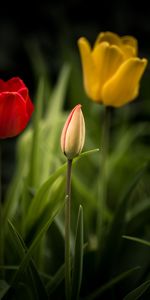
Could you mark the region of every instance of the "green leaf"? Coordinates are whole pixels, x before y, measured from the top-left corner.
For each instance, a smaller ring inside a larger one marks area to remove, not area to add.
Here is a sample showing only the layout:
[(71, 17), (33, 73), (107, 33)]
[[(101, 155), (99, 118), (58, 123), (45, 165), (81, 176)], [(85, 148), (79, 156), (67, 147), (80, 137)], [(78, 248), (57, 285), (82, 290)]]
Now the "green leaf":
[[(31, 280), (31, 287), (35, 289), (35, 294), (39, 295), (38, 296), (38, 299), (48, 299), (48, 296), (45, 288), (38, 272), (32, 259), (31, 257), (30, 261), (28, 274)], [(9, 220), (8, 225), (9, 223), (9, 227), (13, 236), (13, 238), (16, 243), (16, 250), (20, 249), (19, 250), (18, 253), (20, 254), (21, 258), (23, 257), (28, 250), (22, 238), (12, 223)]]
[(136, 300), (140, 298), (146, 291), (149, 287), (150, 285), (150, 280), (149, 280), (145, 282), (135, 289), (126, 295), (123, 299), (124, 300)]
[(41, 78), (38, 85), (38, 89), (36, 99), (36, 104), (34, 114), (33, 133), (32, 139), (32, 143), (30, 161), (30, 167), (28, 181), (29, 186), (34, 187), (36, 187), (37, 183), (38, 183), (37, 178), (37, 177), (39, 170), (39, 158), (40, 160), (39, 154), (40, 138), (39, 140), (40, 134), (40, 123), (42, 115), (42, 106), (44, 95), (44, 82), (43, 78)]
[(16, 251), (17, 257), (18, 255), (21, 260), (25, 254), (25, 248), (24, 248), (22, 240), (19, 237), (19, 235), (15, 227), (10, 220), (8, 220), (8, 224), (11, 235), (11, 240), (15, 248), (15, 253)]
[(125, 239), (130, 240), (134, 242), (139, 243), (143, 245), (147, 245), (146, 246), (150, 247), (150, 242), (140, 238), (130, 236), (126, 235), (121, 236)]
[(56, 289), (63, 280), (65, 275), (65, 265), (63, 264), (58, 270), (54, 276), (47, 282), (47, 286), (46, 287), (49, 295), (51, 295)]
[[(56, 170), (42, 185), (37, 192), (34, 198), (33, 198), (26, 217), (26, 227), (28, 228), (32, 227), (32, 226), (37, 218), (39, 217), (39, 215), (38, 213), (40, 212), (42, 203), (46, 201), (46, 200), (49, 196), (49, 193), (53, 183), (65, 172), (66, 168), (66, 162), (65, 164)], [(55, 198), (55, 200), (52, 204), (51, 210), (52, 212), (55, 208), (56, 207), (57, 209), (58, 204), (56, 200)], [(34, 213), (36, 210), (36, 214)]]
[[(106, 274), (106, 278), (103, 279), (107, 281), (113, 269), (113, 266), (117, 258), (118, 252), (120, 247), (122, 235), (125, 227), (125, 219), (129, 203), (130, 197), (134, 189), (146, 170), (145, 166), (137, 172), (137, 173), (134, 177), (132, 182), (130, 182), (125, 191), (119, 204), (117, 209), (113, 220), (110, 226), (109, 231), (107, 237), (105, 241), (105, 244), (101, 254), (101, 262), (100, 269), (102, 273)], [(104, 271), (107, 270), (107, 272)]]
[(34, 239), (32, 243), (26, 253), (19, 267), (19, 268), (15, 274), (15, 275), (12, 282), (13, 285), (16, 284), (24, 271), (24, 270), (28, 265), (29, 262), (31, 258), (31, 256), (34, 250), (37, 246), (48, 229), (57, 213), (59, 212), (60, 208), (50, 212), (49, 215), (49, 219), (46, 224), (45, 223), (42, 229), (41, 229)]
[[(57, 83), (50, 98), (49, 105), (49, 106), (46, 113), (46, 118), (49, 119), (49, 123), (50, 122), (53, 123), (54, 121), (58, 116), (62, 110), (65, 96), (68, 82), (70, 73), (70, 66), (67, 64), (65, 64), (61, 70)], [(49, 118), (50, 116), (51, 116), (50, 120)]]
[(136, 271), (140, 269), (140, 267), (136, 267), (131, 269), (130, 269), (124, 272), (110, 280), (109, 282), (105, 284), (85, 298), (85, 300), (91, 300), (98, 299), (99, 296), (106, 291), (111, 288), (116, 284), (123, 280), (131, 275)]
[[(38, 219), (39, 215), (38, 214), (41, 210), (41, 206), (43, 206), (43, 203), (48, 200), (47, 199), (49, 196), (50, 191), (53, 183), (62, 175), (65, 173), (66, 169), (66, 162), (65, 164), (58, 168), (42, 185), (37, 192), (35, 196), (32, 200), (31, 204), (28, 210), (28, 214), (27, 214), (25, 222), (26, 224), (26, 228), (31, 228), (33, 225), (36, 219)], [(100, 149), (94, 149), (82, 153), (76, 158), (73, 160), (73, 164), (77, 162), (80, 159), (86, 156), (97, 152)], [(53, 205), (58, 206), (59, 202), (58, 204), (55, 198), (54, 201), (52, 201), (51, 209), (49, 210), (53, 210)], [(36, 215), (35, 213), (36, 210)]]
[(83, 209), (81, 205), (80, 204), (78, 215), (77, 226), (76, 230), (75, 249), (73, 266), (73, 270), (72, 287), (72, 298), (70, 299), (77, 300), (79, 296), (82, 278), (83, 264), (83, 224)]
[(10, 287), (6, 281), (2, 280), (0, 280), (0, 300), (3, 298), (3, 297), (8, 291)]
[(95, 153), (99, 151), (99, 148), (94, 149), (90, 150), (89, 150), (81, 153), (77, 158), (74, 159), (77, 160), (90, 154), (91, 154)]

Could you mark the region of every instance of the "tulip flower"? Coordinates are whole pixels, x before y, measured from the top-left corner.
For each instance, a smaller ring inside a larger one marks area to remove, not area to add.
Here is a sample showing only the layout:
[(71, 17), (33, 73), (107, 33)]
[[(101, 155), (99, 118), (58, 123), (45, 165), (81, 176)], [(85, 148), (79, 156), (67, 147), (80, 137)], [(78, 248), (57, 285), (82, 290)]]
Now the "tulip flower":
[(88, 96), (94, 101), (98, 103), (102, 103), (107, 106), (119, 107), (124, 105), (133, 100), (138, 96), (139, 90), (139, 84), (147, 64), (147, 60), (144, 58), (140, 59), (137, 55), (138, 49), (137, 45), (137, 41), (134, 37), (130, 36), (125, 36), (121, 37), (114, 33), (110, 32), (101, 32), (98, 36), (93, 48), (92, 49), (90, 45), (86, 38), (82, 37), (78, 40), (79, 47), (82, 64), (84, 84), (85, 90)]
[(33, 105), (30, 99), (28, 89), (24, 83), (20, 78), (16, 77), (14, 77), (7, 81), (0, 80), (0, 138), (5, 139), (3, 138), (13, 137), (17, 135), (22, 132), (27, 125), (34, 109)]
[(71, 112), (69, 116), (68, 117), (63, 129), (61, 137), (61, 147), (62, 151), (66, 156), (67, 158), (71, 160), (75, 157), (79, 155), (82, 150), (84, 144), (85, 136), (85, 125), (84, 118), (82, 113), (81, 106), (79, 103)]

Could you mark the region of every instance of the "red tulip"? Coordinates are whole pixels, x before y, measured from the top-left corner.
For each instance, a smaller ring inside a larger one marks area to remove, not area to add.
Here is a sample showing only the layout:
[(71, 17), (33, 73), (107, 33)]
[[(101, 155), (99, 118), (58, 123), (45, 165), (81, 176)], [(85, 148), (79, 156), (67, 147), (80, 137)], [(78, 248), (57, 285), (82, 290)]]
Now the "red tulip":
[(30, 99), (28, 89), (24, 83), (20, 78), (16, 77), (15, 77), (5, 82), (2, 80), (0, 80), (0, 138), (5, 139), (3, 138), (13, 137), (17, 135), (22, 132), (27, 125), (34, 109), (34, 107)]

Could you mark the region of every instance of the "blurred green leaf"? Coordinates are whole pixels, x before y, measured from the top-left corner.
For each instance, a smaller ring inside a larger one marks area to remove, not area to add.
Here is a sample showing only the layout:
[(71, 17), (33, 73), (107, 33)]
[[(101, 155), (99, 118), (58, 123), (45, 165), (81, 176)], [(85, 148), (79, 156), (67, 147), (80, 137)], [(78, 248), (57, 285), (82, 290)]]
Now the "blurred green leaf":
[(124, 300), (136, 300), (140, 298), (146, 291), (149, 287), (150, 285), (150, 280), (149, 280), (145, 282), (135, 289), (128, 294), (122, 299)]
[(83, 264), (83, 242), (84, 244), (83, 235), (83, 209), (81, 205), (80, 205), (78, 213), (78, 219), (77, 221), (76, 232), (75, 247), (73, 264), (72, 281), (72, 295), (71, 299), (77, 300), (79, 297), (80, 290), (82, 278)]
[[(29, 276), (31, 279), (31, 287), (33, 287), (37, 296), (37, 299), (48, 299), (48, 294), (47, 296), (46, 290), (40, 277), (33, 261), (31, 257), (29, 265)], [(9, 223), (8, 221), (9, 227), (13, 236), (13, 238), (16, 244), (16, 250), (19, 254), (22, 260), (25, 255), (25, 254), (28, 250), (22, 238), (18, 232), (17, 231), (13, 224), (9, 221)], [(18, 273), (18, 270), (17, 271)], [(18, 285), (18, 282), (17, 283)]]
[(34, 113), (33, 132), (30, 158), (30, 166), (28, 180), (28, 185), (32, 187), (36, 187), (39, 181), (38, 179), (39, 165), (40, 155), (39, 157), (40, 135), (40, 124), (42, 117), (43, 104), (44, 92), (44, 80), (45, 79), (41, 78), (38, 84), (38, 89), (36, 97), (36, 104)]
[(44, 235), (48, 229), (52, 222), (55, 216), (58, 212), (59, 211), (54, 211), (56, 212), (51, 212), (49, 219), (46, 224), (45, 223), (42, 229), (41, 229), (32, 242), (32, 243), (26, 253), (20, 264), (19, 268), (15, 274), (15, 275), (12, 282), (13, 285), (18, 282), (19, 279), (21, 275), (24, 271), (24, 270), (28, 265), (29, 262), (31, 258), (31, 256), (34, 250), (39, 243), (41, 239)]
[[(52, 199), (48, 200), (51, 189), (54, 182), (59, 179), (66, 170), (66, 162), (65, 164), (56, 170), (49, 178), (39, 189), (36, 194), (34, 198), (33, 198), (26, 217), (26, 227), (29, 228), (33, 225), (36, 219), (38, 219), (38, 218), (46, 203), (49, 201), (49, 211), (51, 211), (55, 208), (54, 207), (58, 208), (57, 207), (62, 204), (58, 202), (57, 202), (55, 198), (51, 200)], [(81, 158), (94, 153), (98, 151), (98, 149), (94, 149), (81, 153), (78, 157), (73, 160), (73, 164), (75, 163)], [(34, 212), (36, 211), (37, 213), (35, 214)]]
[[(64, 102), (64, 98), (66, 93), (68, 81), (70, 73), (70, 66), (67, 64), (65, 64), (61, 70), (57, 83), (50, 98), (49, 105), (47, 109), (46, 116), (46, 118), (50, 124), (53, 124), (60, 114), (61, 111), (62, 113), (62, 110)], [(51, 117), (51, 119), (48, 118)]]
[(47, 282), (47, 286), (46, 287), (49, 295), (51, 295), (56, 289), (59, 285), (64, 279), (65, 273), (65, 265), (63, 264), (58, 270), (54, 276)]
[(146, 166), (144, 165), (135, 175), (132, 181), (128, 185), (124, 191), (122, 198), (120, 201), (113, 219), (109, 229), (108, 234), (106, 238), (104, 246), (102, 249), (100, 260), (101, 260), (100, 267), (101, 272), (104, 272), (104, 270), (107, 270), (107, 275), (109, 279), (109, 277), (117, 258), (118, 253), (120, 248), (121, 240), (122, 235), (125, 227), (126, 221), (125, 217), (126, 217), (127, 210), (129, 203), (131, 195), (133, 192), (137, 184), (142, 177), (144, 173), (146, 170)]
[(6, 281), (2, 280), (0, 280), (0, 300), (3, 298), (3, 297), (8, 291), (10, 287)]
[(125, 239), (130, 240), (137, 243), (150, 247), (150, 242), (142, 239), (140, 238), (130, 236), (126, 235), (121, 236)]
[[(26, 217), (26, 227), (29, 228), (31, 227), (38, 218), (42, 210), (42, 208), (45, 202), (47, 202), (47, 199), (49, 199), (49, 194), (51, 190), (52, 184), (65, 172), (66, 168), (66, 164), (64, 164), (64, 165), (57, 169), (41, 187), (40, 187), (35, 196), (32, 200), (31, 204), (28, 210), (28, 213)], [(51, 204), (51, 208), (49, 211), (52, 215), (53, 210), (58, 209), (58, 205), (61, 205), (55, 200), (57, 199), (53, 199), (52, 204), (50, 199), (49, 202)], [(37, 214), (34, 213), (36, 210)]]
[(85, 300), (90, 300), (99, 299), (99, 296), (106, 291), (111, 288), (116, 284), (133, 274), (133, 273), (139, 269), (140, 269), (140, 267), (137, 267), (130, 269), (120, 274), (109, 281), (109, 282), (102, 286), (98, 289), (92, 293), (87, 297), (86, 296)]

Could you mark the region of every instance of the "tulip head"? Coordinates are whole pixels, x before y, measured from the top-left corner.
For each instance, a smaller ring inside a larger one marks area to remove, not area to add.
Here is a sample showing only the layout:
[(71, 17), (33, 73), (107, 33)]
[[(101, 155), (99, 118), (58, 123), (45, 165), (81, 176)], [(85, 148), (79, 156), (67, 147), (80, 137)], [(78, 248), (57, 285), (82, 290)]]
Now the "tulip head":
[(134, 37), (130, 36), (125, 36), (121, 37), (115, 33), (109, 32), (101, 32), (98, 36), (93, 48), (92, 49), (90, 45), (86, 38), (82, 37), (78, 40), (79, 49), (81, 58), (83, 73), (83, 78), (85, 90), (88, 96), (94, 101), (98, 103), (102, 103), (108, 106), (120, 107), (133, 100), (138, 96), (139, 90), (139, 84), (147, 64), (147, 60), (145, 58), (141, 59), (137, 56), (138, 48), (137, 41)]
[(34, 109), (33, 103), (32, 103), (30, 98), (28, 89), (24, 83), (21, 79), (17, 77), (14, 77), (7, 81), (4, 81), (0, 79), (0, 139), (3, 139), (16, 136), (22, 132), (24, 130), (28, 123), (30, 119)]
[(76, 105), (69, 115), (62, 131), (61, 138), (61, 147), (62, 151), (66, 156), (69, 160), (71, 160), (75, 157), (79, 155), (82, 150), (84, 144), (85, 138), (85, 126), (84, 117), (81, 109), (81, 105), (79, 104), (77, 105)]

